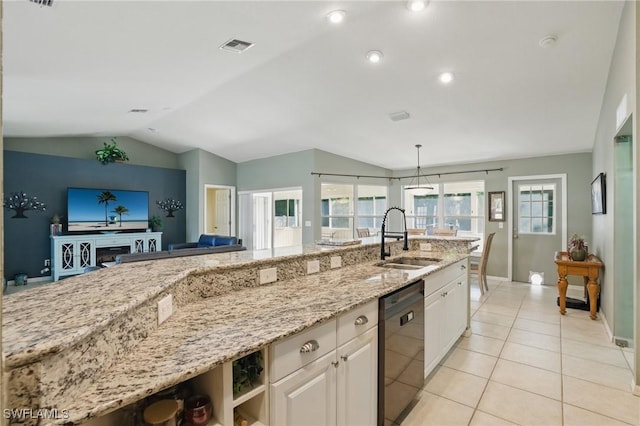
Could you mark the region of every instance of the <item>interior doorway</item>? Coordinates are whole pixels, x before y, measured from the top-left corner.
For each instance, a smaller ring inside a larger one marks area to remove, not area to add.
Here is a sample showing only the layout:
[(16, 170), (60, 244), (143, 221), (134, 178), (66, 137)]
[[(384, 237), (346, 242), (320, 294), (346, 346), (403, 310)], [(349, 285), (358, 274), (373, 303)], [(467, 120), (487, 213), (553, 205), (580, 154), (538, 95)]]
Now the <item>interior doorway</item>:
[(539, 273), (542, 278), (542, 284), (553, 285), (557, 280), (555, 265), (552, 260), (555, 252), (560, 250), (567, 245), (567, 238), (566, 234), (567, 224), (566, 214), (567, 208), (566, 195), (567, 191), (566, 174), (514, 177), (509, 178), (508, 198), (511, 207), (508, 211), (509, 236), (508, 240), (508, 278), (513, 281), (528, 282), (533, 274)]
[(236, 236), (235, 221), (235, 187), (206, 184), (204, 192), (204, 210), (203, 215), (204, 219), (203, 230), (201, 233)]

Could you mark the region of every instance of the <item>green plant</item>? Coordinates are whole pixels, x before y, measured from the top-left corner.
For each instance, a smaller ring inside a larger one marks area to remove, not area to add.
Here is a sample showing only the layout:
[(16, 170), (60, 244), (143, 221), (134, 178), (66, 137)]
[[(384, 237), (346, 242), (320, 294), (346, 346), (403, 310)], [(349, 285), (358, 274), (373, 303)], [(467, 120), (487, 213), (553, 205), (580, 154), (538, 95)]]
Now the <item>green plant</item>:
[(103, 144), (103, 148), (96, 151), (95, 152), (97, 159), (104, 165), (112, 162), (121, 161), (128, 161), (129, 159), (126, 153), (122, 149), (118, 148), (117, 143), (115, 138), (111, 138), (111, 144), (104, 142)]
[(252, 387), (260, 381), (260, 376), (263, 369), (262, 362), (262, 355), (261, 351), (258, 351), (236, 360), (232, 362), (233, 378), (233, 390), (234, 396), (240, 393), (248, 386)]
[(51, 218), (51, 223), (54, 224), (60, 224), (61, 222), (62, 216), (57, 213), (55, 213)]
[(154, 215), (150, 217), (148, 221), (148, 225), (152, 230), (156, 230), (162, 227), (162, 220), (159, 216), (155, 215)]

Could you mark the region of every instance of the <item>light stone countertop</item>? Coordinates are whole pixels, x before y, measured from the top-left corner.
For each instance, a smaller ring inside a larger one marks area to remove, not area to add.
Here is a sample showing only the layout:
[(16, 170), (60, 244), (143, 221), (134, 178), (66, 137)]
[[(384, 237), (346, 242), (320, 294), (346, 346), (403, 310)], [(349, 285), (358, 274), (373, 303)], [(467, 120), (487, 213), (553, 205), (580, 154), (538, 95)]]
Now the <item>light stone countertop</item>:
[(436, 257), (444, 258), (440, 265), (410, 271), (386, 269), (374, 265), (378, 261), (325, 272), (296, 279), (237, 291), (213, 298), (205, 299), (175, 313), (133, 351), (122, 358), (106, 372), (94, 379), (93, 383), (69, 409), (72, 417), (66, 421), (78, 422), (88, 417), (99, 416), (134, 402), (165, 388), (180, 383), (205, 372), (218, 365), (327, 320), (402, 287), (411, 282), (467, 257), (467, 254), (448, 254), (432, 252), (406, 252), (406, 256)]
[[(81, 388), (81, 396), (69, 398), (73, 403), (58, 408), (70, 409), (72, 423), (108, 413), (169, 386), (185, 381), (220, 364), (302, 330), (390, 292), (420, 277), (468, 256), (459, 252), (401, 252), (405, 255), (431, 256), (445, 259), (441, 265), (415, 271), (391, 270), (374, 266), (378, 261), (359, 262), (359, 247), (369, 246), (368, 257), (379, 248), (379, 238), (364, 238), (360, 246), (326, 247), (313, 244), (272, 250), (235, 252), (167, 259), (118, 265), (3, 298), (3, 351), (7, 361), (4, 368), (25, 368), (26, 376), (32, 362), (47, 363), (46, 359), (67, 352), (82, 349), (77, 343), (90, 336), (101, 335), (106, 343), (119, 331), (112, 326), (117, 319), (136, 318), (131, 327), (151, 319), (134, 317), (142, 306), (160, 295), (175, 288), (176, 283), (192, 279), (191, 285), (212, 272), (224, 274), (271, 266), (277, 261), (303, 262), (321, 255), (340, 255), (358, 264), (312, 275), (280, 280), (272, 284), (232, 290), (214, 296), (194, 299), (176, 310), (169, 320), (153, 330), (133, 337), (129, 350), (115, 352), (107, 368), (89, 369)], [(57, 392), (65, 392), (65, 386), (78, 386), (76, 378), (70, 378)], [(444, 248), (437, 243), (444, 238), (430, 239), (435, 250)], [(475, 239), (458, 238), (462, 246)], [(97, 359), (98, 365), (107, 360)], [(76, 357), (75, 362), (85, 362)]]

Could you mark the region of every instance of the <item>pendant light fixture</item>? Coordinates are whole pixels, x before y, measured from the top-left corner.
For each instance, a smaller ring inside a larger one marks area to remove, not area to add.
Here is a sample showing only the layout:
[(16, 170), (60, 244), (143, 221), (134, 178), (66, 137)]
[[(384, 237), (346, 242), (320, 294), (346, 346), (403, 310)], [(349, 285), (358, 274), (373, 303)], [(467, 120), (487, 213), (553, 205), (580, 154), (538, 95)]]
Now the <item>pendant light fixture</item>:
[(409, 185), (404, 187), (404, 190), (414, 190), (414, 194), (418, 190), (420, 190), (420, 195), (425, 195), (427, 192), (427, 190), (431, 190), (434, 188), (428, 185), (429, 183), (427, 179), (425, 178), (427, 185), (421, 185), (420, 182), (421, 173), (420, 158), (420, 148), (423, 146), (420, 144), (416, 144), (415, 146), (417, 149), (417, 164), (416, 175), (412, 179)]

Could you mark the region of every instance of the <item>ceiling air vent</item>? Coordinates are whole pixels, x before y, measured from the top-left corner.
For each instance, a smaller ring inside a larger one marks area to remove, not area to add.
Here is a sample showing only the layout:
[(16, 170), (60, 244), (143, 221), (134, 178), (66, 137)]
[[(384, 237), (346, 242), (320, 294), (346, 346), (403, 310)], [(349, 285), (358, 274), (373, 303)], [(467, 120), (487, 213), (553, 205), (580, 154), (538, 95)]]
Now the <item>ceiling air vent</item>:
[(252, 43), (236, 39), (231, 39), (220, 46), (220, 50), (221, 49), (237, 53), (242, 53), (254, 45), (254, 43)]
[(32, 2), (40, 5), (41, 6), (47, 6), (52, 7), (53, 5), (53, 0), (29, 0)]
[(410, 118), (410, 114), (408, 112), (404, 111), (397, 111), (399, 112), (394, 112), (389, 114), (390, 119), (393, 121), (398, 121), (405, 120)]
[(147, 113), (148, 111), (148, 109), (140, 108), (129, 109), (129, 113)]

